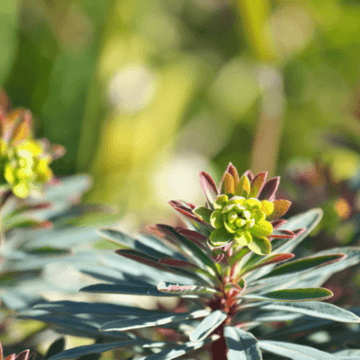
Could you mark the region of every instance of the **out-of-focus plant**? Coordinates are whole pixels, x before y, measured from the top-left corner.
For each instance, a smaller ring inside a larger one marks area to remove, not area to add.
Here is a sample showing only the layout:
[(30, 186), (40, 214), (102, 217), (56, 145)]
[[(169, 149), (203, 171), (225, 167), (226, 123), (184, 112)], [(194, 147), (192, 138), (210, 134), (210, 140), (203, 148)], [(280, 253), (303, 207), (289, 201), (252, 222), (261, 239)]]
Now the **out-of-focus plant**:
[(34, 360), (36, 356), (36, 354), (34, 354), (30, 355), (30, 351), (29, 350), (25, 350), (17, 355), (14, 353), (5, 357), (1, 343), (0, 341), (0, 360)]
[[(12, 311), (22, 309), (24, 301), (37, 303), (39, 293), (53, 291), (74, 292), (78, 285), (71, 282), (64, 283), (54, 279), (49, 279), (49, 267), (67, 263), (74, 263), (74, 256), (83, 239), (89, 244), (100, 239), (94, 228), (88, 227), (76, 228), (74, 223), (88, 213), (103, 212), (110, 209), (103, 206), (80, 204), (83, 194), (91, 185), (91, 179), (85, 175), (79, 175), (58, 179), (54, 178), (49, 165), (51, 160), (65, 153), (61, 146), (49, 146), (47, 139), (33, 140), (32, 131), (31, 115), (28, 110), (18, 109), (10, 111), (9, 100), (5, 93), (1, 91), (1, 99), (0, 117), (2, 154), (0, 171), (3, 185), (1, 189), (0, 200), (1, 239), (0, 248), (0, 311), (0, 331), (5, 344), (10, 343), (15, 346), (11, 331), (14, 321), (11, 317)], [(16, 346), (24, 348), (29, 338), (43, 330), (36, 327), (19, 332), (17, 338), (21, 338)]]
[(32, 115), (28, 110), (20, 109), (10, 110), (10, 101), (5, 92), (1, 90), (0, 97), (0, 178), (3, 192), (10, 188), (13, 193), (18, 197), (23, 198), (27, 197), (29, 193), (35, 190), (40, 190), (43, 185), (50, 181), (53, 175), (49, 165), (53, 159), (60, 157), (64, 154), (64, 148), (58, 145), (50, 147), (49, 141), (45, 139), (39, 140), (34, 140), (32, 132)]
[[(125, 348), (121, 358), (172, 359), (183, 356), (199, 359), (245, 359), (250, 360), (288, 358), (298, 360), (306, 358), (322, 360), (357, 359), (360, 350), (341, 350), (350, 346), (360, 347), (358, 331), (345, 323), (360, 323), (359, 309), (345, 310), (320, 300), (331, 298), (332, 292), (320, 286), (333, 274), (360, 262), (360, 248), (344, 247), (323, 251), (311, 256), (280, 264), (293, 258), (292, 250), (305, 238), (320, 221), (322, 210), (315, 209), (287, 219), (272, 220), (284, 214), (288, 207), (277, 206), (275, 195), (279, 179), (274, 177), (265, 183), (265, 172), (254, 177), (249, 170), (240, 178), (235, 168), (230, 164), (223, 178), (222, 185), (218, 188), (210, 176), (204, 173), (200, 174), (201, 185), (206, 197), (206, 205), (202, 208), (183, 201), (172, 201), (171, 205), (184, 216), (185, 226), (176, 228), (166, 225), (157, 225), (154, 231), (161, 239), (152, 235), (143, 235), (137, 240), (115, 230), (101, 229), (100, 234), (123, 248), (114, 253), (104, 251), (87, 266), (82, 267), (81, 271), (106, 282), (84, 287), (81, 291), (92, 293), (101, 293), (181, 297), (180, 305), (171, 311), (145, 309), (117, 304), (64, 301), (51, 302), (43, 301), (33, 308), (31, 304), (19, 315), (24, 318), (37, 319), (56, 326), (59, 331), (98, 339), (96, 344), (61, 351), (49, 359), (53, 360), (68, 359)], [(328, 341), (318, 342), (317, 349), (313, 347), (317, 340), (295, 341), (307, 331), (325, 327)], [(262, 244), (271, 242), (271, 250), (266, 246), (250, 247), (250, 243), (261, 244), (256, 238), (262, 238)], [(223, 228), (221, 237), (211, 237), (219, 228)], [(244, 230), (257, 229), (245, 236)], [(224, 199), (233, 199), (226, 204), (219, 202)], [(95, 266), (94, 261), (100, 261), (104, 266)], [(269, 220), (271, 225), (263, 225)], [(337, 326), (341, 327), (341, 337)]]

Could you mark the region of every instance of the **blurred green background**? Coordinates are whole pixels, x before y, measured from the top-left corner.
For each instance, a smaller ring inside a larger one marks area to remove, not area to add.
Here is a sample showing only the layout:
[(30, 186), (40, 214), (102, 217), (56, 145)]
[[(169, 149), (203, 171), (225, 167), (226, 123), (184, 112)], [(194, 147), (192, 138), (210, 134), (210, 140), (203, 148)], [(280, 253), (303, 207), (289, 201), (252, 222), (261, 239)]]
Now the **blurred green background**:
[[(203, 202), (197, 174), (201, 170), (210, 171), (218, 180), (230, 160), (241, 172), (249, 168), (254, 172), (267, 170), (272, 174), (282, 174), (293, 162), (318, 158), (328, 161), (339, 179), (352, 176), (359, 166), (360, 120), (360, 64), (359, 59), (360, 37), (360, 3), (355, 0), (237, 0), (77, 0), (0, 0), (0, 85), (11, 97), (13, 107), (21, 106), (31, 109), (35, 118), (38, 137), (45, 137), (68, 148), (66, 156), (54, 163), (53, 168), (58, 175), (87, 172), (94, 177), (94, 186), (87, 200), (117, 205), (126, 225), (135, 227), (148, 222), (165, 221), (164, 216), (172, 212), (166, 201), (173, 199), (182, 199), (199, 204)], [(327, 140), (335, 135), (351, 143), (349, 147), (331, 145)]]

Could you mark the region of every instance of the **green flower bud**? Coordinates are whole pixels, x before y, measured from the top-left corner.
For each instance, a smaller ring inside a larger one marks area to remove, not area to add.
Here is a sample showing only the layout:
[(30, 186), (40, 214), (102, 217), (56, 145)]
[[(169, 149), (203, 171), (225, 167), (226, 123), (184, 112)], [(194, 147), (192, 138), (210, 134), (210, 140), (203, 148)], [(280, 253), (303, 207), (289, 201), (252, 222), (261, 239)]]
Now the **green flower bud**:
[(209, 242), (211, 246), (216, 247), (222, 246), (232, 241), (236, 241), (240, 246), (247, 246), (256, 253), (264, 255), (271, 251), (271, 245), (267, 237), (272, 233), (273, 228), (270, 222), (266, 221), (266, 217), (272, 214), (274, 207), (273, 203), (266, 200), (260, 201), (254, 198), (247, 199), (241, 196), (234, 196), (229, 199), (226, 195), (219, 195), (214, 203), (214, 210), (210, 216), (210, 223), (215, 229), (210, 236)]

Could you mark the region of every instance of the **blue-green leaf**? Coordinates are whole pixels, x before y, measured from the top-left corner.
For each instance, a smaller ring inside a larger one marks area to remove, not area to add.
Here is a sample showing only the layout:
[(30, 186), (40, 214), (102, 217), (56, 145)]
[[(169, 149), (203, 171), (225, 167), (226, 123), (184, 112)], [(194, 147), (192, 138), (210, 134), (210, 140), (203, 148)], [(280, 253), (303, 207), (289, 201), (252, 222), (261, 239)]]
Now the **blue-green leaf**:
[(98, 229), (98, 234), (108, 240), (123, 247), (123, 246), (131, 248), (142, 252), (148, 255), (159, 259), (165, 257), (170, 256), (175, 258), (184, 260), (186, 258), (180, 254), (174, 251), (168, 247), (162, 242), (150, 236), (142, 235), (140, 237), (143, 241), (138, 240), (131, 237), (117, 230), (111, 229)]
[(110, 304), (108, 303), (92, 303), (69, 301), (56, 301), (52, 302), (43, 303), (34, 306), (34, 309), (50, 311), (56, 313), (79, 314), (89, 313), (93, 314), (116, 315), (124, 315), (149, 316), (158, 313), (158, 311), (148, 310), (130, 306)]
[(300, 228), (306, 228), (306, 231), (300, 235), (294, 238), (290, 239), (281, 246), (277, 248), (273, 249), (273, 253), (286, 253), (292, 251), (303, 239), (307, 237), (310, 232), (315, 228), (320, 221), (323, 215), (323, 211), (319, 208), (315, 208), (306, 212), (292, 217), (288, 219), (286, 223), (278, 228), (278, 230), (288, 230), (292, 231), (296, 230)]
[(180, 234), (173, 228), (169, 226), (161, 224), (156, 226), (168, 239), (172, 241), (183, 251), (187, 254), (189, 258), (193, 261), (199, 266), (203, 268), (208, 268), (212, 269), (217, 274), (217, 270), (215, 265), (211, 258), (203, 251), (187, 238)]
[(141, 340), (133, 340), (129, 341), (120, 341), (108, 343), (87, 345), (82, 346), (66, 350), (59, 353), (49, 358), (49, 360), (73, 359), (81, 356), (93, 354), (100, 354), (100, 353), (120, 348), (131, 346), (140, 345), (143, 347), (161, 347), (158, 345), (162, 345), (165, 343), (145, 343)]
[(311, 271), (322, 266), (328, 265), (337, 261), (344, 259), (346, 255), (342, 254), (337, 254), (318, 256), (313, 256), (292, 261), (286, 264), (278, 266), (264, 277), (261, 279), (266, 279), (273, 276), (289, 275), (294, 273), (298, 273), (306, 271)]
[(348, 349), (344, 350), (336, 351), (334, 354), (338, 359), (343, 360), (359, 360), (360, 358), (360, 350), (358, 349)]
[(102, 331), (125, 331), (134, 329), (150, 327), (157, 326), (161, 326), (169, 323), (204, 317), (210, 314), (207, 310), (197, 310), (192, 312), (181, 313), (153, 314), (149, 316), (142, 316), (138, 318), (134, 319), (126, 320), (118, 320), (109, 322), (103, 325), (100, 329)]
[(121, 284), (108, 284), (102, 283), (88, 286), (80, 289), (79, 291), (84, 292), (103, 293), (124, 294), (135, 295), (158, 296), (164, 296), (162, 297), (171, 296), (177, 296), (172, 294), (160, 292), (156, 287), (150, 286), (144, 286), (125, 284), (127, 283)]
[(262, 355), (258, 345), (257, 340), (252, 334), (241, 329), (235, 327), (225, 326), (224, 331), (224, 335), (226, 342), (228, 350), (227, 357), (228, 360), (262, 360)]
[(50, 246), (60, 248), (62, 249), (67, 248), (72, 248), (80, 245), (86, 242), (88, 244), (100, 240), (99, 236), (94, 228), (80, 227), (82, 228), (71, 227), (71, 228), (48, 230), (44, 230), (36, 231), (27, 235), (29, 238), (25, 244), (25, 249), (30, 249), (43, 247)]
[(260, 349), (294, 360), (340, 360), (333, 355), (308, 346), (300, 345), (291, 343), (272, 341), (259, 341), (259, 345)]
[(261, 306), (261, 310), (266, 310), (285, 311), (294, 312), (302, 314), (321, 318), (331, 320), (342, 322), (360, 322), (360, 318), (351, 312), (338, 307), (332, 304), (323, 302), (313, 301), (305, 301), (307, 302), (276, 303), (272, 303), (266, 304)]
[(297, 289), (289, 289), (279, 290), (268, 293), (260, 295), (255, 295), (251, 294), (247, 295), (243, 295), (240, 297), (251, 300), (276, 301), (304, 301), (313, 300), (326, 299), (332, 297), (333, 293), (329, 290), (324, 288), (299, 288)]
[(219, 310), (216, 310), (205, 318), (201, 322), (191, 333), (190, 336), (190, 340), (193, 341), (200, 341), (204, 339), (219, 326), (224, 322), (227, 317), (227, 313), (223, 311)]
[(200, 348), (204, 346), (206, 343), (210, 342), (210, 338), (205, 341), (189, 342), (169, 348), (163, 350), (155, 354), (141, 358), (141, 359), (138, 360), (168, 360), (172, 359), (177, 358), (187, 353)]

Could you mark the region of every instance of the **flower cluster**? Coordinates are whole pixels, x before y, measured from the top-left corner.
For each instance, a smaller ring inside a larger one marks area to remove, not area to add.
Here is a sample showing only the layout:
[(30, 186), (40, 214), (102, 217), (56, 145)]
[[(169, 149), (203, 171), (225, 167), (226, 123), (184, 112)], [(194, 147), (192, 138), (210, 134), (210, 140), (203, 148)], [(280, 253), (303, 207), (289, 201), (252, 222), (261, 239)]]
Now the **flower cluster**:
[(4, 189), (10, 188), (13, 193), (20, 198), (26, 198), (32, 190), (40, 188), (52, 178), (52, 172), (50, 168), (50, 164), (54, 158), (61, 157), (64, 153), (64, 149), (58, 145), (51, 148), (46, 140), (32, 140), (31, 133), (32, 117), (30, 111), (19, 109), (9, 111), (8, 100), (5, 94), (2, 93), (0, 105), (0, 131), (1, 135), (0, 144), (0, 182)]
[(267, 173), (263, 171), (255, 176), (248, 170), (240, 177), (235, 167), (230, 163), (223, 177), (219, 187), (217, 187), (213, 179), (204, 172), (200, 172), (200, 183), (207, 199), (207, 205), (196, 207), (191, 204), (174, 201), (170, 203), (184, 215), (193, 220), (203, 223), (210, 230), (208, 244), (212, 248), (223, 247), (234, 242), (236, 246), (246, 246), (252, 251), (260, 255), (271, 254), (271, 245), (270, 238), (289, 237), (294, 236), (292, 232), (284, 230), (275, 232), (273, 231), (283, 224), (284, 220), (276, 220), (286, 213), (291, 204), (288, 200), (274, 199), (279, 183), (279, 176), (266, 181)]

